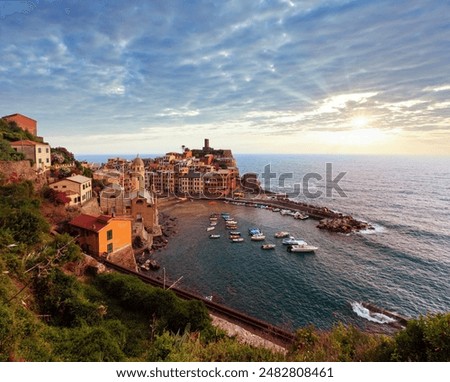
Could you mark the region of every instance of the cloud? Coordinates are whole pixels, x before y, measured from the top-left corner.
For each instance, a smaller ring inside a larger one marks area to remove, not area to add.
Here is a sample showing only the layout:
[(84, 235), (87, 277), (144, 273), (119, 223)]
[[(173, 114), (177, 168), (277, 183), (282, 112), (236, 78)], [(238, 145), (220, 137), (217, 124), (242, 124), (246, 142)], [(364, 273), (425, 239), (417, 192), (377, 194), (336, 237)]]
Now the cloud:
[[(252, 133), (272, 137), (274, 146), (281, 147), (283, 137), (300, 142), (304, 132), (325, 131), (352, 131), (352, 119), (364, 117), (372, 128), (403, 131), (441, 129), (448, 123), (448, 79), (450, 51), (443, 48), (443, 37), (448, 30), (450, 5), (443, 1), (426, 8), (410, 1), (331, 0), (238, 2), (182, 2), (77, 2), (61, 0), (34, 2), (33, 11), (27, 14), (18, 12), (6, 14), (0, 23), (0, 101), (4, 115), (19, 111), (38, 120), (41, 133), (59, 140), (61, 128), (80, 152), (89, 140), (78, 139), (83, 136), (101, 139), (93, 131), (120, 145), (123, 131), (141, 138), (133, 141), (136, 146), (155, 144), (170, 150), (175, 132), (191, 130), (203, 134), (226, 136), (222, 131), (247, 138), (239, 144), (252, 150)], [(158, 139), (145, 139), (141, 129), (158, 131)]]

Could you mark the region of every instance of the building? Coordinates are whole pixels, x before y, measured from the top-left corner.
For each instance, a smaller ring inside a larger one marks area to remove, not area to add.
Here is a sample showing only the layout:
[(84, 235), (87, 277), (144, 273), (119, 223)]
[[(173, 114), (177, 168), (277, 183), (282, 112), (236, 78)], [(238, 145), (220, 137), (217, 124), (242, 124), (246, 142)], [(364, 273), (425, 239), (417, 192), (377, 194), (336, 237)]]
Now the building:
[(25, 159), (31, 160), (33, 163), (33, 168), (38, 171), (45, 171), (50, 168), (51, 164), (51, 152), (50, 145), (46, 143), (42, 142), (38, 142), (27, 140), (22, 140), (18, 141), (12, 142), (10, 144), (15, 151), (23, 153), (25, 155)]
[(71, 228), (71, 234), (76, 237), (76, 242), (86, 253), (98, 256), (106, 256), (113, 253), (130, 249), (132, 244), (131, 231), (131, 220), (126, 218), (118, 218), (106, 215), (94, 216), (85, 214), (81, 214), (72, 220), (69, 224)]
[(17, 114), (13, 114), (2, 117), (2, 119), (6, 120), (8, 122), (14, 122), (22, 129), (26, 131), (27, 131), (35, 136), (37, 136), (37, 121), (21, 114), (15, 113)]
[(177, 188), (176, 190), (178, 194), (191, 195), (198, 195), (203, 194), (204, 186), (203, 173), (197, 172), (190, 170), (190, 171), (177, 177)]
[(92, 182), (91, 178), (79, 175), (75, 175), (60, 180), (49, 185), (49, 187), (55, 190), (60, 192), (64, 192), (71, 200), (71, 205), (83, 205), (92, 198)]

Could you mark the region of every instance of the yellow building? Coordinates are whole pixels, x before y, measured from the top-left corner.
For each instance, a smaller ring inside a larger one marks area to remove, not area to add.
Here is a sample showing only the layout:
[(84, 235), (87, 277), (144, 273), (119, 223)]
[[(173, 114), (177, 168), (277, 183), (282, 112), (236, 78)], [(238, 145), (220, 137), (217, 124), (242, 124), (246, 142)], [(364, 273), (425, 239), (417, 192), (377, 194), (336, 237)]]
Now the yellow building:
[(90, 254), (101, 256), (106, 256), (109, 254), (129, 248), (131, 248), (132, 239), (131, 232), (131, 220), (126, 218), (118, 218), (105, 215), (95, 216), (82, 214), (70, 221), (71, 231), (72, 235), (76, 236), (77, 243), (81, 246), (82, 250)]
[(51, 165), (51, 154), (50, 145), (46, 143), (42, 143), (28, 140), (22, 140), (18, 141), (12, 142), (10, 144), (15, 151), (23, 153), (25, 155), (25, 159), (33, 160), (33, 167), (35, 170), (46, 171)]
[(92, 198), (92, 182), (91, 178), (86, 177), (79, 175), (68, 177), (60, 180), (49, 185), (49, 187), (57, 191), (66, 193), (66, 194), (71, 200), (71, 205), (78, 204), (83, 205)]

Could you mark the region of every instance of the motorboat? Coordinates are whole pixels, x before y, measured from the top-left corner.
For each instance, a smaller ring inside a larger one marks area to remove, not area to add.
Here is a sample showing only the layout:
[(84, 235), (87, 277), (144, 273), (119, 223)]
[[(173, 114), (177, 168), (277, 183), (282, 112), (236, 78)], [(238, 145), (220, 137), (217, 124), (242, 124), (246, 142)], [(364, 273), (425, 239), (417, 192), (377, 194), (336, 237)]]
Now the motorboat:
[(262, 234), (261, 230), (258, 228), (250, 228), (248, 231), (250, 236), (258, 235)]
[(304, 244), (290, 245), (287, 249), (288, 252), (304, 253), (308, 253), (313, 252), (319, 248), (314, 246), (306, 244), (305, 242)]
[(265, 240), (265, 235), (261, 233), (260, 234), (254, 235), (251, 236), (251, 240), (254, 241), (261, 241)]
[(232, 231), (228, 233), (231, 235), (236, 235), (240, 236), (241, 234), (241, 232), (237, 231)]
[(207, 231), (211, 231), (215, 229), (215, 226), (209, 226), (211, 227), (207, 227), (206, 230)]
[(229, 239), (233, 242), (243, 242), (244, 240), (244, 238), (240, 237), (236, 238)]
[(293, 236), (289, 236), (288, 238), (283, 239), (282, 244), (285, 245), (299, 245), (306, 244), (306, 242), (305, 241), (301, 239), (297, 239)]
[(283, 231), (278, 231), (280, 232), (276, 232), (274, 236), (276, 238), (286, 238), (290, 236), (289, 232)]
[(305, 220), (309, 218), (309, 216), (307, 215), (305, 215), (299, 212), (297, 212), (293, 215), (294, 219)]
[(208, 237), (211, 239), (216, 239), (220, 238), (221, 235), (219, 234), (212, 234)]
[(264, 250), (266, 250), (275, 249), (276, 245), (274, 244), (267, 243), (262, 245), (261, 244), (261, 248)]

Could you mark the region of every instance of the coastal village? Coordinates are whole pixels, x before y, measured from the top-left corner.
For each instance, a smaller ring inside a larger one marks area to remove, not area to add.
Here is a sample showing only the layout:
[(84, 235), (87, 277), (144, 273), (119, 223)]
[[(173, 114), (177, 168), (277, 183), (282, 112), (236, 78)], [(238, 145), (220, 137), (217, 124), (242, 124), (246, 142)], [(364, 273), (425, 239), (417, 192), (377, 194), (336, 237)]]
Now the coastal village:
[(37, 121), (22, 114), (13, 114), (2, 117), (5, 122), (12, 123), (32, 135), (33, 139), (11, 141), (11, 148), (24, 155), (25, 160), (1, 165), (7, 177), (17, 176), (22, 179), (32, 178), (41, 186), (45, 185), (62, 200), (70, 218), (64, 226), (55, 226), (56, 230), (66, 230), (74, 237), (85, 254), (111, 261), (132, 269), (139, 269), (136, 259), (140, 260), (142, 269), (158, 269), (158, 264), (144, 255), (167, 244), (167, 237), (174, 228), (170, 220), (161, 222), (158, 207), (158, 201), (163, 203), (170, 199), (179, 202), (196, 199), (215, 199), (247, 206), (268, 208), (299, 218), (311, 217), (321, 219), (318, 228), (344, 233), (371, 228), (365, 223), (359, 222), (348, 216), (343, 216), (327, 209), (289, 200), (283, 195), (278, 195), (262, 190), (255, 172), (240, 176), (236, 161), (230, 149), (213, 149), (208, 138), (201, 149), (190, 149), (182, 145), (181, 152), (170, 152), (161, 157), (150, 159), (137, 157), (131, 161), (121, 158), (110, 158), (105, 164), (81, 163), (81, 171), (75, 167), (75, 161), (64, 161), (59, 150), (54, 150), (38, 134)]
[[(192, 149), (182, 146), (181, 152), (170, 152), (161, 157), (152, 159), (137, 156), (132, 160), (113, 158), (102, 164), (78, 162), (66, 148), (53, 148), (38, 133), (37, 121), (20, 114), (12, 114), (2, 117), (3, 127), (8, 126), (2, 136), (6, 156), (13, 160), (0, 160), (0, 173), (3, 185), (16, 184), (26, 181), (44, 197), (43, 214), (51, 225), (50, 231), (56, 238), (60, 234), (69, 234), (72, 241), (77, 244), (83, 254), (82, 261), (66, 265), (65, 271), (78, 276), (102, 274), (109, 268), (133, 275), (148, 283), (166, 290), (166, 283), (162, 281), (147, 275), (149, 271), (159, 269), (159, 265), (150, 255), (167, 245), (169, 236), (176, 233), (176, 217), (167, 216), (158, 209), (165, 206), (205, 199), (214, 202), (228, 203), (246, 208), (260, 208), (302, 221), (310, 218), (319, 221), (317, 228), (345, 234), (361, 230), (373, 229), (369, 224), (328, 209), (289, 199), (284, 195), (261, 189), (256, 173), (241, 174), (230, 149), (212, 149), (208, 138), (201, 149)], [(200, 296), (173, 287), (178, 296), (187, 300), (201, 300), (207, 308), (213, 324), (242, 342), (287, 355), (287, 349), (294, 339), (293, 333), (251, 317), (212, 301), (212, 296)], [(205, 229), (212, 240), (221, 236), (213, 232), (221, 214), (231, 243), (244, 241), (235, 221), (226, 212), (210, 214), (210, 225)], [(274, 235), (291, 252), (315, 252), (318, 248), (293, 237), (288, 232), (280, 231)], [(407, 318), (366, 303), (363, 308), (389, 317), (397, 326), (391, 325), (398, 330), (406, 324)], [(249, 229), (250, 240), (261, 242), (261, 249), (274, 249), (275, 244), (264, 243), (265, 235), (257, 227)]]

